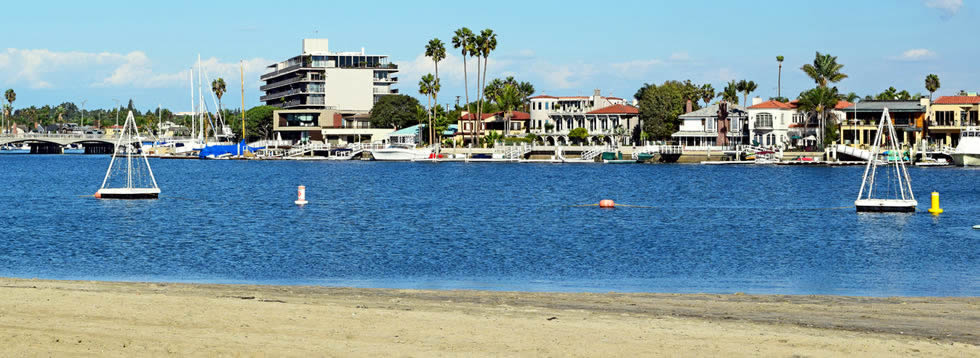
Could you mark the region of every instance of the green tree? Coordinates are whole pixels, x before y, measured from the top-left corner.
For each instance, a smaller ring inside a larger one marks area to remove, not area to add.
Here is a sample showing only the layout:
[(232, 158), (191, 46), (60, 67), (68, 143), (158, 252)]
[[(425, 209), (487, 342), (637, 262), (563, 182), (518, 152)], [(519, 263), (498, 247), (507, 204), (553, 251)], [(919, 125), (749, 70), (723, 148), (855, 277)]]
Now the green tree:
[(379, 98), (378, 102), (374, 105), (370, 113), (370, 121), (372, 126), (378, 128), (404, 128), (412, 125), (415, 120), (415, 108), (420, 105), (419, 101), (413, 97), (406, 95), (386, 95)]
[(790, 102), (791, 101), (787, 98), (783, 97), (770, 97), (769, 100), (771, 100), (786, 103)]
[[(446, 58), (446, 50), (442, 41), (437, 38), (430, 40), (425, 49), (425, 56), (432, 58), (435, 69), (435, 81), (438, 85), (439, 80), (438, 63)], [(436, 103), (438, 103), (437, 97), (440, 89), (438, 86), (433, 87), (432, 100)], [(429, 130), (430, 134), (430, 138), (435, 138), (434, 129), (430, 120)]]
[(877, 100), (893, 100), (898, 99), (899, 95), (899, 93), (897, 89), (893, 87), (889, 87), (889, 88), (875, 96), (876, 101)]
[[(486, 75), (488, 64), (488, 57), (497, 48), (497, 35), (490, 29), (484, 29), (475, 40), (477, 54), (483, 58), (483, 62), (482, 75), (479, 76), (478, 81), (482, 79), (484, 83), (478, 85), (478, 89), (486, 85)], [(480, 99), (478, 103), (477, 118), (482, 118), (483, 110), (483, 104), (482, 95), (478, 95)], [(480, 63), (478, 60), (478, 72)]]
[(55, 108), (56, 117), (57, 115), (57, 120), (59, 124), (64, 125), (64, 116), (66, 112), (65, 108), (63, 106), (59, 106)]
[(499, 108), (504, 111), (504, 122), (505, 127), (504, 132), (505, 137), (510, 134), (510, 122), (513, 117), (513, 112), (523, 103), (519, 89), (515, 85), (508, 84), (498, 91), (496, 91), (494, 100)]
[[(428, 121), (427, 129), (431, 132), (432, 118), (432, 101), (434, 94), (438, 92), (439, 88), (439, 84), (432, 74), (426, 74), (420, 79), (419, 84), (419, 93), (425, 95), (427, 99), (428, 103), (427, 108), (429, 108)], [(432, 138), (430, 134), (430, 139)]]
[(930, 103), (931, 103), (934, 92), (940, 88), (940, 81), (938, 76), (934, 74), (928, 74), (925, 79), (925, 87), (930, 94)]
[(743, 93), (743, 104), (747, 107), (749, 103), (747, 97), (750, 93), (754, 92), (757, 88), (757, 84), (752, 81), (740, 80), (736, 85), (736, 91)]
[(10, 119), (11, 125), (16, 125), (16, 122), (12, 116), (13, 107), (12, 105), (16, 98), (16, 92), (12, 89), (7, 89), (5, 92), (5, 98), (7, 102), (8, 109), (7, 110), (8, 114), (7, 115)]
[(841, 96), (841, 99), (849, 102), (853, 103), (858, 99), (861, 97), (854, 92), (849, 92), (848, 94), (844, 95)]
[(684, 93), (685, 87), (683, 83), (676, 81), (666, 81), (660, 86), (647, 84), (637, 93), (643, 95), (639, 101), (639, 116), (643, 124), (643, 131), (656, 140), (665, 140), (670, 138), (671, 134), (677, 131), (680, 115), (684, 113), (685, 108)]
[[(263, 139), (272, 139), (273, 117), (274, 111), (280, 108), (273, 106), (267, 106), (263, 105), (254, 107), (249, 109), (245, 112), (245, 129), (248, 137), (244, 139), (248, 142), (252, 142)], [(241, 121), (230, 121), (230, 126), (238, 136), (241, 132)], [(170, 112), (167, 110), (161, 110), (161, 116), (165, 116)]]
[(579, 127), (573, 129), (568, 132), (568, 137), (574, 140), (577, 144), (582, 144), (588, 136), (588, 132), (585, 128)]
[(721, 99), (725, 101), (736, 105), (739, 103), (738, 98), (738, 85), (735, 80), (731, 80), (726, 86), (717, 96), (723, 98)]
[[(817, 87), (800, 94), (798, 110), (809, 115), (816, 115), (820, 129), (818, 133), (820, 136), (822, 145), (827, 145), (837, 140), (836, 130), (830, 135), (823, 129), (831, 127), (826, 125), (828, 115), (835, 107), (839, 100), (839, 95), (836, 87), (829, 88), (825, 87)], [(834, 121), (837, 119), (829, 119)]]
[[(475, 36), (471, 30), (465, 27), (462, 27), (456, 30), (452, 39), (452, 43), (455, 49), (460, 49), (462, 57), (464, 70), (464, 92), (467, 105), (466, 110), (467, 113), (473, 113), (473, 112), (470, 106), (470, 100), (468, 96), (468, 74), (466, 57), (475, 52), (475, 45), (474, 40)], [(471, 135), (471, 139), (475, 140), (475, 136)]]
[(700, 97), (704, 102), (706, 107), (710, 105), (711, 99), (715, 98), (715, 90), (711, 84), (703, 84), (700, 89)]
[(816, 54), (813, 64), (807, 64), (801, 67), (801, 70), (805, 72), (820, 87), (827, 87), (828, 83), (836, 83), (848, 77), (847, 75), (840, 72), (845, 65), (836, 63), (838, 57), (827, 54), (822, 54), (818, 51)]
[(777, 55), (776, 58), (778, 65), (778, 70), (777, 91), (777, 97), (782, 97), (781, 94), (781, 70), (782, 64), (784, 60), (784, 56), (780, 55)]
[[(217, 113), (221, 114), (222, 103), (221, 101), (223, 96), (226, 92), (226, 84), (223, 78), (218, 78), (213, 80), (211, 84), (211, 88), (217, 98), (218, 104), (218, 111)], [(224, 117), (221, 118), (224, 119)]]

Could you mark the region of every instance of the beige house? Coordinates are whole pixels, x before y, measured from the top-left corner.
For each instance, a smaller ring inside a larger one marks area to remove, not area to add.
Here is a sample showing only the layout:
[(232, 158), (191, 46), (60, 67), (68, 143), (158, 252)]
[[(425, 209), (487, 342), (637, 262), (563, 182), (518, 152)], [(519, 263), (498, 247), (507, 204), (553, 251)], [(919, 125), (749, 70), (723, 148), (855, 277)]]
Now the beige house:
[(277, 110), (273, 112), (273, 130), (275, 138), (294, 143), (328, 143), (335, 146), (343, 146), (353, 143), (368, 143), (384, 141), (395, 130), (391, 128), (371, 128), (368, 114), (343, 114), (335, 110), (295, 109), (297, 110)]
[(975, 126), (980, 126), (978, 119), (978, 112), (980, 112), (980, 96), (943, 96), (936, 100), (930, 107), (927, 133), (931, 143), (941, 145), (954, 146), (958, 144), (961, 130), (966, 127)]

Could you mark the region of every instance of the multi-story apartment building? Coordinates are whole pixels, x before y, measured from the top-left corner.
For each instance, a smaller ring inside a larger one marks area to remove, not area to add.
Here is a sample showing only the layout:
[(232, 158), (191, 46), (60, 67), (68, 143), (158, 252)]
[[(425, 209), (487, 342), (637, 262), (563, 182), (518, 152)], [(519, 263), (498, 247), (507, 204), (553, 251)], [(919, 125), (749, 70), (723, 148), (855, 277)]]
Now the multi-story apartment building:
[(266, 93), (260, 99), (267, 104), (285, 109), (327, 109), (339, 111), (343, 113), (364, 113), (369, 111), (380, 96), (398, 93), (393, 87), (399, 79), (393, 75), (398, 72), (398, 66), (389, 62), (387, 55), (368, 55), (363, 52), (329, 52), (327, 39), (303, 39), (303, 54), (269, 66), (270, 71), (260, 77), (267, 83), (259, 88)]
[(601, 96), (597, 89), (592, 96), (580, 96), (560, 97), (544, 95), (529, 98), (530, 116), (527, 127), (528, 132), (540, 135), (550, 144), (568, 144), (570, 140), (567, 135), (573, 128), (585, 128), (589, 134), (588, 143), (593, 144), (607, 143), (612, 144), (614, 140), (619, 140), (622, 145), (636, 142), (642, 127), (637, 108), (629, 104), (622, 98)]
[(266, 84), (259, 88), (266, 93), (260, 98), (265, 104), (282, 108), (274, 113), (274, 132), (284, 140), (304, 142), (309, 141), (342, 144), (353, 142), (377, 140), (381, 132), (389, 132), (393, 129), (370, 129), (367, 115), (381, 96), (392, 94), (397, 94), (399, 90), (391, 88), (399, 81), (394, 75), (398, 72), (398, 66), (389, 62), (387, 55), (367, 55), (364, 51), (358, 52), (329, 52), (328, 39), (303, 39), (302, 54), (269, 66), (270, 71), (260, 77)]

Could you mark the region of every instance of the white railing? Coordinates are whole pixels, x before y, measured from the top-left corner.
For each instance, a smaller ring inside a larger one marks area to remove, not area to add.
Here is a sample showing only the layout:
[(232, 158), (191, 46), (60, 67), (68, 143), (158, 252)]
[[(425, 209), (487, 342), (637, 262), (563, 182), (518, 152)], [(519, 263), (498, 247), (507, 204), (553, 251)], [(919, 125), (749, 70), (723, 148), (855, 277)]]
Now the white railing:
[(330, 149), (330, 145), (321, 143), (310, 143), (295, 147), (291, 148), (286, 155), (291, 157), (296, 156), (303, 155), (315, 151), (322, 151)]

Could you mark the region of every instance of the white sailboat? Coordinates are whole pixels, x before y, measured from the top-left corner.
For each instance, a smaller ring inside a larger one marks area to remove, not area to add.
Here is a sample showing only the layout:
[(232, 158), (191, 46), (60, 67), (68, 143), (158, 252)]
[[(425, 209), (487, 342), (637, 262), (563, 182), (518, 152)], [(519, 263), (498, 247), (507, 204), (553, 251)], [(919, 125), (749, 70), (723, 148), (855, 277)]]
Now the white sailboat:
[[(868, 161), (855, 207), (858, 212), (915, 212), (917, 205), (912, 189), (905, 162), (904, 154), (898, 149), (897, 136), (887, 108), (884, 108), (882, 117), (879, 122), (873, 147)], [(886, 161), (879, 160), (878, 156), (883, 145), (882, 141), (887, 141)], [(880, 180), (877, 175), (879, 163), (883, 165), (884, 180)], [(875, 194), (892, 194), (892, 198), (875, 198)]]
[[(139, 147), (142, 142), (132, 112), (130, 111), (125, 122), (122, 133), (115, 146), (112, 158), (100, 189), (96, 192), (95, 197), (102, 199), (157, 199), (160, 192), (149, 164), (146, 152)], [(125, 159), (119, 158), (120, 154), (124, 155)]]

